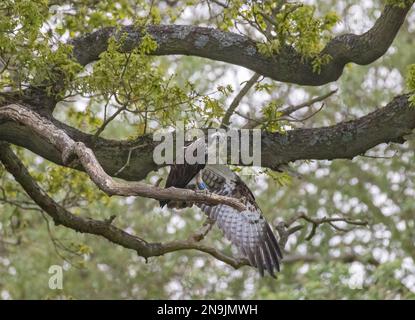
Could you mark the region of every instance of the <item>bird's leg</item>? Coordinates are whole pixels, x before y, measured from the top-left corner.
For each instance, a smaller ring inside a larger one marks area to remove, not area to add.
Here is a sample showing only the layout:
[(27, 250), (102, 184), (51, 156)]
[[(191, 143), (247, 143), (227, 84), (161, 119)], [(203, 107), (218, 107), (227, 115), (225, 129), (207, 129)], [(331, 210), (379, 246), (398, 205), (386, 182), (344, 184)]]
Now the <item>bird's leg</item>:
[(204, 182), (202, 176), (202, 171), (199, 171), (196, 176), (196, 184), (198, 189), (201, 190), (206, 190), (207, 192), (208, 188), (207, 186)]

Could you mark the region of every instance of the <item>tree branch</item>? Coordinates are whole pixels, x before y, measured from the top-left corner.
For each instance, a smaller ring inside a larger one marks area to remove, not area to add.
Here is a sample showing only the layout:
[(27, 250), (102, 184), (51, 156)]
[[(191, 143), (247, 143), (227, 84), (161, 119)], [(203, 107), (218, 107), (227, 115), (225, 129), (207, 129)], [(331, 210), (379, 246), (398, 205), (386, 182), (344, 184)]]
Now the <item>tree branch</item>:
[(314, 103), (323, 101), (331, 96), (337, 92), (337, 89), (334, 89), (325, 94), (318, 96), (298, 105), (290, 106), (282, 110), (281, 111), (281, 116), (288, 116), (297, 111), (303, 108), (308, 107), (314, 104)]
[[(211, 221), (207, 220), (202, 227), (191, 235), (185, 240), (176, 240), (164, 243), (150, 243), (138, 237), (128, 233), (123, 230), (118, 228), (113, 225), (114, 216), (102, 221), (75, 215), (53, 200), (34, 180), (24, 165), (5, 142), (0, 142), (0, 160), (3, 164), (8, 172), (12, 174), (15, 179), (38, 206), (51, 217), (56, 225), (62, 225), (79, 232), (101, 236), (113, 243), (117, 244), (125, 248), (135, 250), (139, 256), (146, 258), (163, 255), (169, 253), (182, 250), (197, 250), (209, 254), (219, 260), (237, 269), (250, 263), (245, 259), (240, 259), (229, 256), (218, 250), (200, 243), (209, 231), (212, 226)], [(300, 230), (302, 226), (289, 227), (294, 220), (291, 220), (286, 223), (282, 222), (277, 227), (280, 237), (280, 244), (283, 248), (287, 240), (290, 235)], [(299, 262), (317, 262), (326, 260), (324, 257), (316, 255), (287, 255), (284, 259), (284, 264), (289, 264)], [(329, 258), (330, 261), (335, 260), (345, 262), (362, 261), (376, 265), (380, 264), (374, 259), (361, 257), (354, 254), (347, 254), (337, 257)]]
[(304, 255), (299, 255), (295, 254), (284, 257), (284, 264), (291, 264), (300, 262), (303, 263), (311, 263), (328, 262), (337, 261), (345, 263), (360, 262), (366, 264), (368, 263), (372, 265), (377, 266), (380, 264), (377, 260), (372, 257), (359, 256), (359, 255), (353, 253), (344, 254), (339, 256), (330, 256), (326, 257), (319, 255), (308, 254)]
[(133, 196), (138, 196), (162, 200), (170, 200), (187, 201), (214, 205), (219, 204), (226, 204), (239, 210), (244, 210), (245, 206), (237, 199), (218, 195), (198, 190), (180, 189), (172, 187), (165, 189), (148, 185), (138, 182), (123, 182), (112, 179), (104, 170), (96, 158), (92, 150), (86, 147), (84, 143), (80, 142), (76, 142), (63, 130), (56, 127), (51, 121), (35, 112), (17, 104), (0, 107), (0, 119), (6, 119), (14, 121), (31, 129), (41, 137), (55, 147), (61, 154), (62, 162), (72, 168), (72, 160), (79, 160), (83, 168), (97, 186), (108, 195)]
[[(116, 176), (123, 179), (138, 181), (144, 179), (149, 172), (159, 169), (153, 161), (153, 150), (157, 143), (155, 143), (150, 135), (143, 135), (134, 140), (116, 141), (99, 137), (95, 137), (95, 135), (87, 134), (75, 128), (69, 126), (55, 119), (48, 117), (56, 127), (64, 131), (73, 140), (81, 142), (93, 149), (98, 160), (108, 174), (115, 175), (118, 170), (119, 172)], [(0, 139), (25, 148), (56, 164), (63, 165), (61, 154), (49, 141), (30, 128), (11, 121), (2, 120), (0, 115)], [(129, 156), (130, 158), (129, 165), (121, 171), (120, 168), (124, 166)], [(82, 166), (76, 166), (75, 169), (82, 170)], [(36, 107), (32, 108), (37, 111)], [(0, 108), (1, 113), (2, 107)]]
[[(73, 214), (57, 203), (41, 189), (30, 175), (27, 169), (6, 143), (0, 141), (0, 160), (3, 164), (8, 172), (12, 174), (16, 180), (39, 207), (47, 213), (54, 221), (56, 225), (62, 225), (79, 232), (102, 236), (108, 240), (123, 247), (134, 250), (141, 256), (145, 258), (162, 255), (175, 251), (191, 249), (207, 253), (220, 260), (236, 268), (249, 264), (243, 259), (235, 259), (214, 248), (202, 244), (197, 236), (192, 236), (185, 240), (177, 240), (165, 243), (150, 243), (136, 236), (130, 234), (116, 227), (107, 221), (96, 220), (79, 216)], [(202, 233), (207, 231), (202, 228)]]
[[(261, 141), (262, 163), (263, 167), (274, 169), (283, 164), (298, 160), (316, 160), (351, 159), (356, 156), (363, 154), (371, 148), (379, 144), (392, 142), (403, 143), (405, 135), (410, 134), (415, 127), (415, 108), (411, 107), (406, 94), (396, 97), (386, 106), (358, 119), (341, 123), (327, 127), (307, 129), (297, 129), (288, 131), (284, 134), (277, 133), (263, 132)], [(130, 154), (130, 163), (117, 176), (126, 180), (138, 181), (144, 179), (148, 173), (159, 168), (153, 161), (153, 151), (158, 142), (153, 142), (151, 136), (147, 135), (138, 138), (134, 141), (117, 141), (97, 138), (96, 142), (92, 143), (94, 136), (81, 132), (50, 117), (47, 121), (64, 133), (68, 139), (84, 143), (87, 147), (92, 149), (101, 166), (109, 175), (113, 175), (123, 167)], [(14, 121), (7, 121), (11, 116), (4, 116), (7, 112), (5, 107), (0, 107), (0, 139), (23, 147), (55, 163), (63, 165), (60, 149), (50, 142), (47, 132), (40, 134), (30, 126), (24, 126)], [(84, 170), (81, 165), (73, 165), (75, 169)], [(13, 114), (18, 118), (20, 113), (15, 110)], [(19, 117), (24, 119), (23, 113)], [(40, 117), (39, 124), (43, 121)]]
[(255, 84), (261, 76), (259, 74), (255, 73), (246, 83), (235, 97), (231, 103), (224, 116), (222, 120), (221, 127), (224, 128), (228, 127), (229, 123), (230, 123), (230, 119), (233, 114), (243, 98), (248, 92)]
[(411, 107), (408, 99), (410, 95), (402, 95), (396, 97), (384, 107), (358, 119), (349, 121), (341, 122), (333, 126), (307, 129), (297, 129), (288, 131), (284, 134), (265, 132), (262, 135), (262, 164), (264, 167), (275, 168), (275, 165), (291, 162), (291, 161), (312, 159), (319, 160), (350, 159), (362, 154), (367, 150), (379, 144), (392, 142), (401, 143), (405, 142), (404, 136), (410, 134), (415, 127), (415, 108)]
[[(281, 112), (280, 117), (274, 121), (294, 121), (288, 118), (291, 114), (299, 110), (310, 106), (317, 102), (323, 101), (337, 92), (337, 88), (325, 94), (318, 96), (298, 105), (289, 106), (279, 112)], [(243, 127), (245, 129), (252, 129), (257, 127), (267, 122), (266, 117), (253, 118), (249, 117), (238, 112), (234, 112), (248, 121)]]
[[(349, 34), (340, 35), (332, 39), (322, 51), (321, 55), (327, 54), (331, 56), (330, 62), (322, 66), (319, 73), (314, 72), (311, 61), (302, 57), (294, 48), (284, 45), (276, 55), (269, 57), (259, 53), (256, 42), (245, 36), (229, 32), (225, 32), (210, 28), (184, 25), (150, 25), (146, 30), (158, 44), (158, 48), (152, 53), (156, 55), (189, 55), (208, 58), (213, 60), (222, 61), (248, 68), (262, 75), (279, 81), (304, 85), (322, 85), (337, 80), (341, 75), (346, 64), (353, 63), (364, 65), (371, 63), (383, 55), (392, 43), (414, 1), (410, 0), (405, 8), (390, 5), (386, 5), (381, 15), (370, 30), (361, 35)], [(133, 26), (127, 26), (118, 30), (114, 28), (104, 28), (89, 34), (73, 39), (72, 43), (74, 47), (73, 54), (76, 60), (83, 65), (90, 63), (98, 59), (100, 54), (107, 49), (108, 40), (112, 35), (119, 39), (122, 35), (127, 35), (122, 47), (122, 52), (131, 52), (140, 42), (143, 30)]]
[(348, 219), (349, 218), (335, 217), (312, 218), (308, 216), (303, 212), (300, 212), (291, 219), (283, 224), (287, 228), (291, 226), (295, 222), (302, 219), (312, 224), (312, 228), (309, 234), (307, 235), (306, 240), (308, 241), (312, 239), (317, 229), (320, 225), (328, 223), (331, 226), (338, 231), (347, 232), (351, 230), (345, 229), (340, 227), (335, 224), (335, 222), (343, 222), (347, 224), (358, 226), (367, 226), (369, 222), (365, 221)]

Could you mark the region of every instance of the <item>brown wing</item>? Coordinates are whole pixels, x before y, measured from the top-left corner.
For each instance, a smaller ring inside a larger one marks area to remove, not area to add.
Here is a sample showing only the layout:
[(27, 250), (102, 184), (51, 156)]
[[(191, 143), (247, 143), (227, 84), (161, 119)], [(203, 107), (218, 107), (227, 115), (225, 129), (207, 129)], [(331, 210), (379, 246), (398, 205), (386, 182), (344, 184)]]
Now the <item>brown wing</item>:
[[(205, 164), (199, 164), (191, 165), (184, 163), (186, 164), (176, 164), (171, 166), (170, 171), (168, 177), (166, 181), (165, 188), (172, 187), (185, 188), (190, 181), (195, 177), (197, 173), (205, 167)], [(163, 200), (158, 202), (160, 202), (160, 206), (162, 207), (169, 203), (169, 200)]]

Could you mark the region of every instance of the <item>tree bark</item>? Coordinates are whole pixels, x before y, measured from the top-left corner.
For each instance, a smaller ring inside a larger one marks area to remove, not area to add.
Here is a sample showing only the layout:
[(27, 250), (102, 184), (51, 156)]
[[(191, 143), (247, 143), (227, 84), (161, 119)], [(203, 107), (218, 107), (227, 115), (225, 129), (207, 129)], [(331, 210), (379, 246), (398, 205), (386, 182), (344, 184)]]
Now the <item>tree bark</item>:
[[(151, 54), (158, 55), (188, 55), (201, 57), (245, 67), (265, 76), (278, 81), (303, 85), (319, 86), (337, 80), (341, 75), (346, 64), (353, 63), (364, 65), (374, 62), (385, 53), (393, 41), (414, 1), (408, 1), (408, 5), (404, 8), (390, 5), (386, 5), (381, 15), (370, 30), (360, 35), (352, 34), (345, 34), (333, 38), (322, 51), (321, 55), (327, 54), (331, 56), (330, 62), (322, 66), (319, 73), (313, 71), (312, 61), (301, 56), (293, 47), (283, 46), (278, 54), (268, 57), (259, 52), (255, 41), (245, 36), (229, 32), (224, 32), (216, 29), (186, 25), (154, 25), (147, 27), (146, 31), (157, 43), (159, 47)], [(117, 39), (124, 38), (122, 49), (125, 52), (129, 52), (138, 46), (143, 33), (142, 29), (132, 26), (126, 26), (117, 32), (117, 28), (104, 28), (72, 40), (74, 58), (84, 66), (98, 59), (100, 54), (107, 49), (108, 39), (113, 36)]]
[[(410, 134), (415, 127), (415, 108), (410, 106), (409, 95), (402, 95), (396, 97), (384, 107), (358, 119), (337, 124), (332, 126), (319, 128), (290, 130), (283, 134), (263, 131), (261, 140), (262, 166), (267, 168), (276, 169), (279, 165), (298, 160), (314, 160), (351, 159), (382, 143), (396, 142), (401, 144), (405, 141), (404, 136)], [(51, 123), (65, 133), (71, 140), (84, 143), (88, 148), (92, 149), (98, 161), (108, 175), (114, 175), (125, 164), (131, 151), (130, 164), (116, 176), (126, 180), (135, 181), (144, 179), (150, 171), (159, 169), (153, 161), (153, 151), (157, 144), (150, 136), (142, 136), (133, 141), (118, 141), (99, 138), (94, 143), (93, 136), (70, 127), (52, 118)], [(42, 157), (60, 165), (65, 165), (62, 160), (61, 153), (55, 146), (32, 128), (10, 120), (5, 117), (5, 107), (0, 107), (0, 139), (26, 148)], [(84, 170), (83, 166), (77, 165), (75, 169)]]

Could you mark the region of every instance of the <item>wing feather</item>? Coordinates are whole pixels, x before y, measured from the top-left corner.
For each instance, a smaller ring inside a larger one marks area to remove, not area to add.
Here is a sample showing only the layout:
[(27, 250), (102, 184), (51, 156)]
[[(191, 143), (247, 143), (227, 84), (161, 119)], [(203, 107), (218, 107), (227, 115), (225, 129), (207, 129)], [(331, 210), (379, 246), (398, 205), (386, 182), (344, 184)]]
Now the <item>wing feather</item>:
[(226, 205), (209, 206), (203, 204), (199, 206), (211, 219), (215, 221), (227, 239), (231, 241), (248, 260), (251, 265), (258, 268), (262, 277), (265, 269), (274, 278), (274, 271), (280, 271), (280, 259), (282, 259), (282, 254), (274, 234), (271, 228), (263, 216), (255, 201), (253, 194), (241, 179), (227, 167), (207, 166), (202, 170), (202, 177), (210, 192), (246, 200), (247, 210), (240, 212), (233, 208)]
[[(186, 163), (184, 164), (175, 164), (170, 167), (170, 171), (166, 181), (165, 188), (173, 186), (179, 188), (185, 188), (186, 186), (200, 170), (201, 170), (206, 166), (203, 164), (190, 165)], [(161, 207), (166, 205), (171, 201), (165, 200), (159, 201)]]
[(266, 232), (271, 242), (272, 246), (276, 251), (280, 259), (284, 258), (280, 248), (275, 236), (271, 228), (267, 222), (266, 227)]
[(274, 249), (272, 244), (273, 243), (269, 241), (269, 237), (268, 236), (267, 246), (274, 265), (277, 271), (280, 271), (279, 258), (277, 253), (275, 252), (278, 251)]
[(270, 250), (267, 242), (263, 242), (262, 245), (262, 251), (263, 249), (266, 264), (268, 273), (273, 277), (275, 277), (274, 270), (274, 264), (272, 263), (276, 263), (275, 267), (277, 268), (278, 261), (273, 260), (271, 250)]
[(264, 267), (263, 260), (261, 255), (261, 251), (259, 250), (255, 250), (255, 256), (257, 267), (261, 276), (263, 277), (264, 275)]

